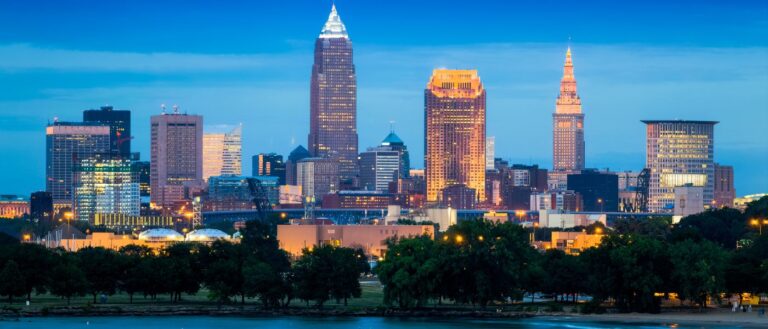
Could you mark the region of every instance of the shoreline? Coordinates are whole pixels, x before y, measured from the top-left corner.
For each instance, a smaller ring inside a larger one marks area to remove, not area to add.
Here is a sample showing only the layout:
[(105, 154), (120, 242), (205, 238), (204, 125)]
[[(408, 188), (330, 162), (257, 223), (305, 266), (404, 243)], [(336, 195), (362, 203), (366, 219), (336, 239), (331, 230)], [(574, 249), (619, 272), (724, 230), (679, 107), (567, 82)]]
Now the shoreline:
[(733, 312), (723, 309), (710, 309), (705, 312), (668, 311), (657, 314), (627, 313), (585, 314), (558, 312), (534, 312), (514, 311), (498, 312), (493, 309), (483, 310), (440, 310), (434, 309), (412, 310), (400, 310), (384, 308), (342, 309), (320, 309), (292, 308), (272, 310), (265, 310), (256, 305), (209, 307), (162, 306), (148, 308), (145, 306), (133, 307), (116, 306), (61, 306), (27, 310), (4, 308), (0, 310), (0, 322), (39, 317), (94, 317), (153, 316), (157, 317), (172, 316), (189, 316), (284, 317), (386, 317), (409, 318), (465, 318), (488, 319), (519, 319), (538, 318), (557, 321), (596, 322), (610, 322), (630, 324), (659, 324), (672, 326), (678, 324), (765, 326), (768, 326), (768, 315), (761, 318), (754, 311), (750, 313)]

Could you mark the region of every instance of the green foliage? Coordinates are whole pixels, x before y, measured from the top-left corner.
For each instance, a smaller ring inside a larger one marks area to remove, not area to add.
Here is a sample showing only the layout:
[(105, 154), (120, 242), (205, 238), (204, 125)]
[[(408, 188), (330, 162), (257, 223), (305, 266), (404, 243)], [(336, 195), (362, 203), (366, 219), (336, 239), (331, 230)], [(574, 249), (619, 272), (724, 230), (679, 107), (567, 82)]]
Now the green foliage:
[(747, 219), (741, 212), (735, 209), (727, 208), (709, 210), (701, 213), (684, 217), (675, 227), (672, 231), (671, 241), (683, 241), (687, 239), (691, 239), (696, 241), (700, 239), (705, 239), (715, 243), (726, 249), (732, 250), (736, 248), (736, 242), (744, 236), (747, 231)]
[(384, 302), (388, 305), (396, 304), (401, 308), (423, 307), (429, 299), (440, 297), (437, 292), (441, 285), (441, 265), (442, 261), (439, 256), (438, 244), (429, 237), (417, 237), (398, 241), (389, 241), (388, 256), (376, 266), (375, 272), (384, 286)]
[(724, 290), (725, 284), (724, 273), (728, 255), (717, 245), (706, 240), (698, 242), (686, 240), (670, 245), (670, 257), (673, 267), (671, 278), (672, 287), (679, 295), (681, 299), (691, 300), (703, 307), (706, 307), (707, 296), (715, 296)]
[(580, 256), (586, 268), (588, 274), (585, 283), (585, 291), (591, 295), (597, 302), (612, 298), (620, 311), (659, 312), (660, 300), (654, 296), (654, 292), (664, 292), (666, 287), (665, 283), (669, 282), (669, 271), (672, 267), (668, 255), (666, 245), (661, 241), (651, 238), (629, 234), (621, 236), (614, 235), (604, 238), (602, 244), (598, 247), (585, 250)]
[(116, 252), (99, 247), (87, 247), (81, 249), (76, 252), (76, 256), (78, 257), (80, 270), (82, 270), (88, 283), (87, 288), (88, 292), (93, 296), (93, 303), (96, 303), (97, 294), (113, 295), (116, 291), (118, 286), (118, 280), (121, 276), (123, 269), (122, 260)]
[(733, 253), (725, 269), (726, 290), (733, 293), (747, 292), (754, 293), (768, 293), (768, 235), (764, 235), (754, 240), (749, 246), (738, 249)]
[(541, 292), (555, 295), (555, 300), (560, 295), (574, 295), (584, 290), (582, 280), (587, 274), (584, 265), (577, 256), (567, 255), (563, 251), (555, 249), (550, 249), (543, 254), (541, 264), (543, 271), (543, 283), (541, 286)]
[(296, 289), (296, 297), (306, 301), (314, 300), (318, 307), (322, 307), (324, 303), (331, 299), (344, 300), (345, 306), (348, 298), (361, 297), (361, 289), (358, 277), (368, 269), (362, 267), (362, 253), (350, 248), (336, 247), (327, 245), (311, 249), (305, 249), (302, 256), (294, 265), (293, 278)]
[(56, 279), (50, 281), (50, 290), (52, 294), (66, 299), (69, 305), (72, 297), (79, 296), (83, 296), (88, 292), (89, 284), (84, 273), (80, 270), (77, 258), (75, 255), (64, 253), (59, 258), (59, 264), (54, 267), (51, 272), (51, 276)]
[(0, 272), (0, 295), (8, 297), (8, 302), (9, 304), (13, 302), (13, 297), (21, 296), (26, 292), (24, 288), (25, 286), (25, 279), (16, 262), (10, 259), (5, 265)]

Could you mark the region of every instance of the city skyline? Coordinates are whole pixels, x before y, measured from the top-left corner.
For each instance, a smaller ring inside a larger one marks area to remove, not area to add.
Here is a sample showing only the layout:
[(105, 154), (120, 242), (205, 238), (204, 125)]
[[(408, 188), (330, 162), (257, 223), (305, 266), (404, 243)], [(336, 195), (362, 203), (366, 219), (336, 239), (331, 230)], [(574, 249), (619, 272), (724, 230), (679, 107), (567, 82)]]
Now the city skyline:
[[(44, 167), (44, 142), (40, 144), (42, 127), (55, 116), (64, 121), (75, 121), (83, 110), (109, 104), (132, 111), (134, 150), (142, 153), (142, 159), (149, 159), (148, 127), (150, 115), (159, 114), (159, 102), (178, 103), (191, 114), (203, 115), (211, 124), (233, 124), (244, 121), (244, 156), (270, 152), (284, 154), (303, 142), (307, 126), (306, 113), (309, 104), (306, 85), (312, 52), (303, 39), (273, 65), (281, 65), (298, 58), (285, 72), (260, 68), (262, 56), (248, 55), (242, 58), (221, 47), (225, 54), (191, 55), (185, 52), (160, 52), (136, 50), (110, 52), (98, 47), (55, 47), (56, 43), (34, 42), (24, 43), (9, 36), (1, 38), (5, 61), (24, 53), (33, 55), (30, 59), (5, 65), (7, 86), (16, 76), (29, 79), (37, 74), (51, 79), (59, 75), (75, 75), (74, 88), (33, 88), (46, 80), (25, 83), (32, 93), (44, 96), (13, 95), (14, 90), (27, 88), (24, 82), (4, 92), (1, 124), (13, 140), (30, 140), (33, 145), (13, 145), (7, 141), (0, 144), (2, 152), (23, 151), (18, 159), (0, 166), (7, 173), (33, 164), (27, 175), (2, 175), (2, 182), (23, 190), (6, 192), (25, 193), (42, 188)], [(613, 42), (576, 42), (591, 35), (576, 35), (571, 45), (578, 58), (581, 93), (588, 101), (587, 167), (609, 167), (613, 170), (640, 170), (644, 163), (644, 128), (640, 119), (718, 120), (715, 162), (734, 166), (737, 193), (741, 195), (758, 192), (768, 184), (768, 169), (758, 164), (768, 155), (767, 134), (756, 125), (767, 113), (758, 101), (766, 92), (766, 67), (758, 58), (766, 53), (765, 43), (742, 36), (744, 45), (725, 45), (715, 36), (710, 44), (702, 40), (680, 47), (617, 44)], [(364, 10), (352, 3), (342, 2), (339, 9), (355, 40), (356, 66), (361, 71), (359, 105), (360, 150), (376, 145), (392, 120), (397, 121), (396, 129), (406, 143), (413, 145), (414, 167), (423, 167), (419, 113), (422, 101), (419, 96), (431, 69), (439, 66), (477, 68), (488, 90), (488, 136), (496, 136), (496, 155), (514, 162), (535, 163), (550, 169), (551, 136), (549, 119), (562, 68), (562, 54), (568, 42), (525, 40), (498, 45), (499, 51), (491, 55), (471, 54), (465, 50), (471, 45), (481, 53), (492, 41), (483, 37), (477, 40), (482, 44), (464, 43), (464, 47), (426, 39), (421, 46), (403, 46), (390, 43), (379, 45), (366, 34), (365, 17), (357, 17)], [(229, 71), (246, 68), (245, 76), (263, 70), (305, 82), (290, 83), (282, 90), (240, 85), (228, 87), (226, 82), (249, 81), (243, 77), (211, 83), (212, 71)], [(285, 116), (274, 115), (269, 101), (255, 111), (242, 100), (234, 101), (232, 114), (211, 105), (223, 95), (252, 93), (262, 95), (277, 92), (291, 99), (278, 106)], [(304, 9), (314, 17), (301, 36), (316, 35), (330, 4)], [(108, 70), (87, 59), (103, 54), (104, 60), (125, 55), (127, 60)], [(173, 86), (175, 79), (186, 75), (199, 76), (200, 86)], [(124, 81), (119, 86), (112, 82), (104, 86), (81, 87), (102, 80), (109, 75), (116, 75)], [(47, 52), (58, 54), (50, 64), (34, 63), (35, 56)], [(524, 72), (523, 76), (510, 74), (509, 69), (498, 72), (499, 62), (516, 63), (511, 72)], [(401, 83), (389, 73), (383, 71), (399, 67), (405, 83)], [(734, 116), (732, 110), (721, 110), (726, 106), (739, 107), (744, 116)], [(259, 122), (274, 122), (275, 130), (260, 129)], [(19, 112), (34, 103), (41, 113)], [(404, 65), (392, 62), (419, 59), (423, 54), (423, 61)], [(641, 96), (632, 92), (638, 84), (647, 88)], [(616, 132), (621, 132), (622, 145), (613, 142)], [(377, 73), (372, 67), (378, 63), (385, 64)], [(758, 47), (749, 54), (740, 47)], [(616, 63), (605, 63), (605, 56), (611, 56)], [(85, 81), (90, 74), (96, 77), (93, 82)], [(419, 81), (421, 86), (414, 88), (411, 80)], [(183, 59), (189, 62), (169, 63), (175, 59)], [(200, 69), (190, 68), (195, 64), (203, 65)], [(146, 64), (135, 63), (142, 59), (147, 60)], [(664, 72), (664, 80), (655, 75)], [(277, 58), (266, 58), (267, 64)], [(520, 129), (507, 129), (510, 124)]]

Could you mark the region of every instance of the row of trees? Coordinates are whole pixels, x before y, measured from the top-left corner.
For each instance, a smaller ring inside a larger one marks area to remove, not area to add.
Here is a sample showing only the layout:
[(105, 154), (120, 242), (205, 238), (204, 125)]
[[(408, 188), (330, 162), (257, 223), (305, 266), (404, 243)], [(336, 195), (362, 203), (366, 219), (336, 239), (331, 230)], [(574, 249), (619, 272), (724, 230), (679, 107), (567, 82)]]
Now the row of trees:
[[(530, 231), (509, 223), (499, 224), (487, 221), (466, 221), (452, 227), (441, 237), (435, 240), (425, 237), (390, 241), (388, 255), (375, 270), (384, 286), (385, 303), (403, 308), (415, 308), (447, 300), (455, 302), (481, 305), (518, 299), (526, 293), (546, 293), (566, 301), (580, 294), (592, 296), (592, 307), (609, 302), (621, 311), (658, 312), (663, 294), (676, 293), (680, 299), (706, 307), (709, 298), (717, 298), (723, 293), (768, 293), (768, 235), (759, 236), (756, 229), (749, 227), (750, 218), (768, 216), (764, 205), (768, 197), (752, 205), (745, 214), (733, 209), (719, 209), (687, 217), (674, 227), (667, 219), (635, 220), (619, 221), (612, 232), (601, 227), (605, 235), (600, 246), (588, 249), (574, 257), (554, 248), (541, 254), (528, 245)], [(596, 227), (585, 227), (588, 232), (596, 232)]]
[(69, 300), (73, 297), (91, 295), (95, 304), (99, 295), (109, 296), (121, 291), (128, 294), (131, 303), (135, 294), (156, 300), (159, 295), (168, 295), (171, 301), (179, 302), (184, 294), (196, 294), (203, 288), (207, 290), (209, 298), (220, 303), (230, 302), (237, 298), (243, 304), (247, 298), (257, 298), (265, 308), (287, 306), (294, 297), (320, 306), (330, 299), (343, 300), (360, 296), (361, 290), (358, 278), (369, 269), (362, 251), (328, 246), (308, 250), (292, 265), (286, 253), (278, 248), (273, 225), (252, 221), (247, 224), (241, 243), (217, 241), (209, 245), (197, 243), (176, 243), (157, 253), (145, 246), (129, 245), (117, 251), (101, 248), (84, 248), (74, 252), (67, 252), (61, 249), (50, 250), (36, 244), (5, 244), (0, 247), (0, 294), (12, 302), (14, 297), (26, 296), (29, 301), (33, 294), (49, 293)]

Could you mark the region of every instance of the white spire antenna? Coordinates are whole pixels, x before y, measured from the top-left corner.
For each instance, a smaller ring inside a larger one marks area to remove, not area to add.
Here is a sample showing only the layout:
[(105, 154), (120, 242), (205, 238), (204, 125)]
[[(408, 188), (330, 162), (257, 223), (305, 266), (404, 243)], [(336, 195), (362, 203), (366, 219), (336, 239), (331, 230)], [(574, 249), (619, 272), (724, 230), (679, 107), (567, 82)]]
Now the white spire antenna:
[(174, 106), (173, 104), (174, 114), (179, 114), (179, 106), (175, 104)]
[(389, 121), (390, 125), (390, 132), (394, 132), (394, 125), (396, 121), (395, 120), (391, 120)]
[(165, 104), (161, 104), (160, 106), (161, 108), (162, 114), (165, 115), (166, 113), (166, 106)]

